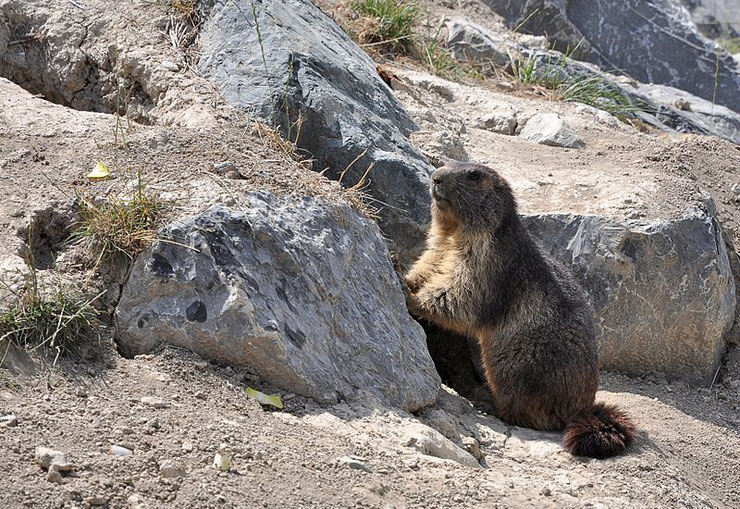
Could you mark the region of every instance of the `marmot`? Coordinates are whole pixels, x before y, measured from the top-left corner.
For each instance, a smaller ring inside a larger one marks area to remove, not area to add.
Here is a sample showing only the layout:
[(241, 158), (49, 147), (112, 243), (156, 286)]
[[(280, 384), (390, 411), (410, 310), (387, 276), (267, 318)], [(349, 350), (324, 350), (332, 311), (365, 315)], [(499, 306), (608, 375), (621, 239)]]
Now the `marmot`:
[(482, 165), (463, 163), (449, 163), (431, 175), (432, 219), (426, 250), (404, 278), (410, 290), (409, 305), (411, 313), (449, 330), (476, 337), (481, 347), (483, 365), (497, 415), (508, 423), (540, 430), (565, 430), (563, 447), (574, 455), (603, 458), (619, 454), (633, 443), (636, 431), (630, 419), (616, 407), (594, 402), (598, 385), (597, 348), (590, 309), (582, 291), (568, 270), (545, 254), (518, 218), (516, 202), (509, 184), (493, 170)]

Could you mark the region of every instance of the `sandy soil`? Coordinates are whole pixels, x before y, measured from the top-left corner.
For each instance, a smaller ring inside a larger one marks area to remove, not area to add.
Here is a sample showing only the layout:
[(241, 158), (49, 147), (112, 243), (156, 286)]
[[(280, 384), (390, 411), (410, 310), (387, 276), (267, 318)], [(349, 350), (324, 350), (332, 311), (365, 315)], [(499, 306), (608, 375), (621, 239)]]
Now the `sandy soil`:
[[(242, 392), (245, 386), (281, 393), (243, 370), (217, 366), (186, 352), (170, 349), (158, 355), (121, 359), (110, 347), (98, 349), (94, 361), (67, 363), (56, 372), (14, 378), (12, 385), (0, 391), (0, 415), (11, 413), (19, 419), (16, 427), (0, 428), (0, 465), (4, 473), (0, 500), (8, 507), (78, 507), (104, 501), (111, 507), (165, 507), (735, 507), (740, 501), (740, 418), (737, 395), (740, 372), (708, 391), (652, 380), (633, 380), (607, 374), (599, 398), (627, 409), (640, 425), (640, 439), (627, 456), (605, 461), (574, 459), (558, 447), (559, 435), (514, 428), (472, 409), (464, 400), (447, 390), (437, 405), (415, 416), (361, 402), (322, 408), (309, 400), (281, 392), (287, 408), (282, 412), (262, 408)], [(424, 454), (409, 446), (405, 430), (425, 423), (459, 442), (462, 436), (478, 439), (483, 457), (481, 470)], [(33, 458), (38, 445), (65, 452), (75, 468), (60, 484), (52, 484)], [(233, 455), (232, 472), (220, 472), (211, 466), (216, 452)], [(184, 477), (164, 478), (159, 468), (170, 461), (185, 469)], [(131, 456), (112, 456), (109, 451), (112, 444), (133, 449)], [(369, 471), (355, 469), (342, 462), (349, 456)]]

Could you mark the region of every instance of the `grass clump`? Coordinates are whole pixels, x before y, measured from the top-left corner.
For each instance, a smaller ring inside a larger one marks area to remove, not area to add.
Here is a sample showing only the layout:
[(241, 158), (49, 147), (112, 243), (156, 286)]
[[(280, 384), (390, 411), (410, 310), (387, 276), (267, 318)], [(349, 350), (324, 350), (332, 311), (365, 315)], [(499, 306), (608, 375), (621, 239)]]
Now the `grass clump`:
[(565, 80), (565, 69), (569, 61), (574, 58), (585, 39), (581, 39), (575, 46), (566, 48), (565, 52), (556, 57), (548, 55), (547, 59), (540, 57), (534, 53), (530, 53), (525, 60), (521, 55), (515, 55), (509, 54), (509, 65), (512, 76), (519, 82), (523, 84), (536, 85), (554, 90), (564, 84)]
[(25, 277), (26, 281), (18, 291), (11, 290), (16, 302), (10, 307), (0, 312), (0, 346), (5, 341), (18, 347), (28, 351), (39, 350), (42, 354), (54, 356), (54, 362), (61, 356), (77, 353), (79, 346), (99, 337), (100, 322), (93, 304), (103, 293), (89, 299), (85, 298), (79, 291), (69, 287), (65, 288), (59, 287), (48, 294), (41, 290), (35, 270), (29, 265), (30, 271)]
[(372, 19), (374, 22), (369, 34), (365, 34), (366, 42), (388, 45), (393, 51), (404, 52), (408, 51), (412, 45), (413, 29), (418, 19), (419, 12), (418, 7), (415, 3), (408, 0), (353, 0), (351, 6), (355, 11)]
[(643, 110), (639, 105), (635, 105), (626, 97), (618, 91), (608, 85), (606, 81), (597, 76), (583, 78), (570, 80), (560, 85), (556, 91), (557, 98), (565, 102), (575, 102), (589, 105), (607, 112), (618, 117)]
[(98, 264), (103, 260), (109, 259), (116, 255), (123, 255), (130, 260), (157, 239), (156, 230), (167, 207), (166, 203), (155, 194), (148, 190), (142, 180), (141, 175), (138, 175), (136, 185), (129, 196), (103, 201), (95, 201), (78, 194), (79, 212), (79, 219), (72, 237), (73, 241), (85, 245)]
[(454, 81), (460, 82), (467, 78), (478, 79), (482, 79), (482, 75), (473, 66), (462, 63), (456, 59), (452, 53), (440, 41), (442, 25), (440, 25), (433, 36), (423, 38), (417, 46), (417, 50), (420, 54), (420, 58), (424, 63), (430, 72), (440, 77)]
[(723, 37), (715, 41), (722, 47), (731, 54), (740, 53), (740, 37)]
[(582, 41), (572, 48), (568, 47), (564, 53), (556, 58), (550, 57), (546, 59), (533, 53), (529, 54), (525, 60), (521, 55), (515, 56), (509, 55), (509, 70), (513, 78), (519, 83), (532, 86), (551, 91), (549, 95), (551, 99), (561, 101), (582, 103), (600, 109), (618, 117), (623, 117), (628, 114), (644, 110), (643, 106), (634, 104), (623, 94), (606, 80), (598, 76), (581, 76), (567, 77), (566, 65), (573, 58)]
[(464, 73), (459, 63), (449, 52), (446, 48), (442, 47), (436, 39), (428, 39), (423, 44), (421, 49), (423, 58), (429, 69), (434, 74), (443, 78), (458, 81)]

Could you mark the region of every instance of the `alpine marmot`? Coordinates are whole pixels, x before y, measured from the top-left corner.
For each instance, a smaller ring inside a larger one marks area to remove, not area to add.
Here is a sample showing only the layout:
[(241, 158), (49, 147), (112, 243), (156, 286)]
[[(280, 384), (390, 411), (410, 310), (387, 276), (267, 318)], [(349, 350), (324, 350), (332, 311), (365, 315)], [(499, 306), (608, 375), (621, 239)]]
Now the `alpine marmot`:
[(565, 430), (563, 447), (574, 455), (604, 458), (619, 454), (632, 445), (636, 432), (631, 420), (616, 407), (594, 402), (598, 385), (597, 348), (590, 308), (581, 289), (567, 269), (545, 254), (518, 217), (516, 202), (509, 184), (493, 170), (482, 165), (463, 163), (449, 163), (431, 175), (432, 221), (425, 251), (405, 278), (411, 293), (409, 303), (412, 314), (452, 331), (475, 337), (480, 344), (483, 364), (497, 415), (508, 423), (540, 430)]

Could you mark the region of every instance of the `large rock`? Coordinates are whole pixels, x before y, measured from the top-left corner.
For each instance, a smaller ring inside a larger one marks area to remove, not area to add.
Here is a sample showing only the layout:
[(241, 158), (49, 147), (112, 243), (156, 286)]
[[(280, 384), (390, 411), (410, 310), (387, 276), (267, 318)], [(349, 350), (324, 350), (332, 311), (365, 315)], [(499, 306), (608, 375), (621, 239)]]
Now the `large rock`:
[(601, 365), (606, 369), (637, 375), (658, 371), (670, 378), (682, 378), (698, 382), (710, 382), (725, 351), (725, 336), (734, 322), (736, 292), (727, 253), (719, 224), (712, 211), (693, 210), (678, 220), (646, 222), (620, 222), (600, 216), (549, 213), (525, 216), (525, 222), (547, 251), (570, 267), (586, 291), (594, 310)]
[(740, 88), (740, 64), (727, 52), (699, 33), (685, 9), (671, 0), (628, 0), (617, 2), (610, 0), (484, 0), (492, 9), (506, 17), (512, 27), (526, 21), (521, 29), (528, 33), (545, 34), (562, 50), (580, 44), (579, 57), (594, 63), (608, 71), (619, 70), (642, 82), (667, 85), (684, 90), (737, 111), (740, 107), (738, 92)]
[[(270, 124), (282, 126), (283, 134), (314, 156), (316, 170), (325, 170), (329, 178), (338, 179), (355, 159), (360, 157), (343, 176), (342, 183), (351, 186), (359, 182), (370, 164), (374, 163), (367, 189), (380, 209), (381, 227), (404, 263), (413, 258), (423, 247), (424, 232), (429, 222), (428, 176), (433, 169), (411, 145), (407, 137), (417, 128), (390, 89), (378, 76), (374, 62), (348, 37), (336, 23), (309, 0), (291, 0), (253, 4), (246, 0), (230, 1), (216, 1), (202, 30), (200, 71), (216, 85), (228, 102), (252, 113)], [(256, 5), (257, 22), (252, 16), (252, 5)]]
[(425, 346), (423, 330), (407, 313), (400, 284), (377, 226), (346, 205), (331, 204), (319, 198), (279, 197), (265, 193), (249, 195), (250, 204), (243, 213), (215, 205), (203, 213), (165, 227), (160, 236), (178, 243), (160, 242), (137, 259), (116, 311), (119, 347), (127, 356), (151, 351), (161, 343), (173, 344), (224, 362), (247, 366), (269, 381), (288, 390), (327, 402), (355, 396), (361, 391), (368, 391), (387, 404), (411, 411), (434, 402), (440, 381)]

